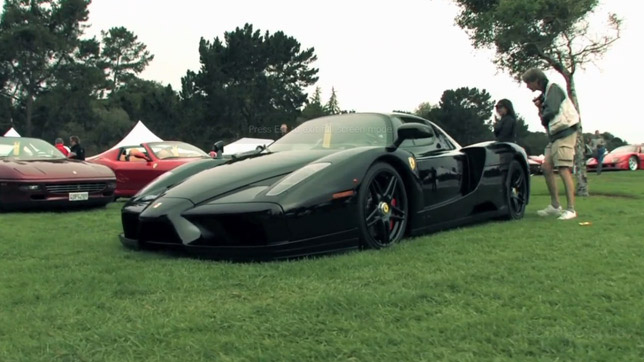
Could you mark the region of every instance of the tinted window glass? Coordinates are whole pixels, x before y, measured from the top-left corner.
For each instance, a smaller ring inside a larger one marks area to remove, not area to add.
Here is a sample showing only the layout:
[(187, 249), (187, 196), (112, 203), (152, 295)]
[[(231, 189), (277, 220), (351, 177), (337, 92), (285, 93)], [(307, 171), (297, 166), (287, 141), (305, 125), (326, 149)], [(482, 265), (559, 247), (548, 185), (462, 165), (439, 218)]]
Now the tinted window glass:
[(386, 146), (392, 130), (384, 116), (375, 114), (348, 114), (346, 115), (320, 118), (308, 121), (297, 127), (269, 146), (269, 150), (273, 152), (295, 150), (322, 149), (343, 149), (366, 146)]

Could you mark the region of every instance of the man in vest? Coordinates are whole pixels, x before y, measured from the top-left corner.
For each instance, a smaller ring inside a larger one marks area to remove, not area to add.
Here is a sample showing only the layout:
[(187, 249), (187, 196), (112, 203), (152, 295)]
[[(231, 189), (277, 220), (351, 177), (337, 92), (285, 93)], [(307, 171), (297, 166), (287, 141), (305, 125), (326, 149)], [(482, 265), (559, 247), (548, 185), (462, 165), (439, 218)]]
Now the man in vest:
[[(536, 213), (541, 216), (558, 216), (558, 220), (567, 220), (576, 218), (577, 214), (575, 210), (574, 183), (571, 171), (574, 163), (575, 148), (577, 137), (577, 130), (579, 126), (579, 116), (573, 103), (561, 87), (549, 81), (544, 72), (536, 68), (531, 68), (522, 75), (522, 79), (530, 90), (542, 92), (540, 96), (533, 100), (539, 111), (539, 116), (549, 138), (549, 143), (546, 147), (544, 154), (545, 158), (542, 167), (543, 172), (551, 199), (551, 204)], [(559, 201), (556, 179), (554, 173), (556, 167), (565, 187), (567, 202), (567, 206), (564, 210)]]

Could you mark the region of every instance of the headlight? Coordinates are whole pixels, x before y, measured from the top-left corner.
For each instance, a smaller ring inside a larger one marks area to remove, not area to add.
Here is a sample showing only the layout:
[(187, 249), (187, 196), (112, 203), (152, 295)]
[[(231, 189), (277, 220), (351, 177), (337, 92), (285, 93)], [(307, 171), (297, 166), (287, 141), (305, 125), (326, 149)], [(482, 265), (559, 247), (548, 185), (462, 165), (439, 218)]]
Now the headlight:
[(160, 195), (157, 193), (152, 193), (154, 194), (149, 194), (142, 197), (141, 197), (139, 201), (142, 202), (149, 202), (154, 200)]
[(275, 196), (280, 194), (286, 191), (301, 182), (318, 172), (329, 166), (332, 163), (324, 162), (322, 163), (318, 163), (310, 164), (294, 172), (276, 184), (272, 189), (267, 192), (267, 196)]

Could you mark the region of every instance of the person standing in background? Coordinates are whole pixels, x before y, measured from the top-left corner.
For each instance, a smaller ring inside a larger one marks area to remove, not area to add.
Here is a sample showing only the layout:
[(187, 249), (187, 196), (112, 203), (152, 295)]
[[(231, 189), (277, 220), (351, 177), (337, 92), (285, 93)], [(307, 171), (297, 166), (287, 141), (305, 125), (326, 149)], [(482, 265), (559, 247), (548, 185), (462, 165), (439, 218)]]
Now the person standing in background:
[(59, 137), (55, 139), (55, 147), (66, 157), (68, 157), (70, 153), (68, 149), (66, 147), (63, 142), (63, 139)]
[(288, 133), (288, 125), (286, 124), (282, 124), (280, 127), (280, 134), (279, 139)]
[(502, 118), (496, 120), (494, 127), (494, 134), (498, 142), (511, 142), (516, 143), (516, 129), (517, 121), (515, 112), (513, 108), (512, 102), (507, 99), (503, 99), (498, 101), (495, 107), (497, 115)]
[(595, 156), (597, 160), (597, 165), (596, 174), (600, 176), (602, 169), (602, 165), (604, 157), (606, 153), (605, 140), (597, 129), (593, 138), (591, 141), (591, 147)]
[(80, 140), (78, 136), (72, 136), (70, 137), (71, 151), (69, 157), (70, 159), (85, 160), (85, 152), (84, 148), (80, 145)]

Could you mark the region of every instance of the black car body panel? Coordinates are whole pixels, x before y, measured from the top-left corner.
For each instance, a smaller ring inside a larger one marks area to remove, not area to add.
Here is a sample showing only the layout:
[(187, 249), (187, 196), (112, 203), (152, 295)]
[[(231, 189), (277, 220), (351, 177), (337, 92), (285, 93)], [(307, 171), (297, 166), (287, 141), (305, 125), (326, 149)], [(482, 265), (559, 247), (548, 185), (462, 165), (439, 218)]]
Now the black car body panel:
[[(439, 128), (427, 121), (411, 115), (353, 114), (320, 118), (309, 122), (309, 127), (327, 124), (320, 149), (298, 149), (299, 144), (278, 141), (264, 150), (259, 150), (233, 160), (206, 160), (200, 167), (193, 163), (174, 170), (172, 174), (151, 184), (127, 203), (122, 210), (124, 232), (121, 237), (122, 244), (138, 248), (156, 245), (174, 247), (217, 258), (232, 259), (269, 259), (304, 256), (362, 247), (362, 237), (359, 226), (359, 192), (366, 175), (373, 165), (386, 164), (394, 168), (403, 182), (409, 205), (406, 235), (417, 235), (431, 231), (502, 216), (508, 214), (507, 175), (511, 162), (517, 161), (523, 171), (528, 174), (527, 158), (522, 148), (512, 143), (486, 142), (462, 148)], [(431, 127), (433, 135), (425, 139), (403, 141), (400, 147), (392, 146), (396, 138), (396, 130), (405, 123), (416, 123)], [(356, 139), (373, 130), (364, 127), (373, 119), (373, 128), (384, 126), (385, 132), (377, 131), (358, 144), (352, 137), (340, 134), (337, 127), (332, 131), (328, 123), (359, 124)], [(333, 136), (339, 140), (338, 146), (328, 147)]]

